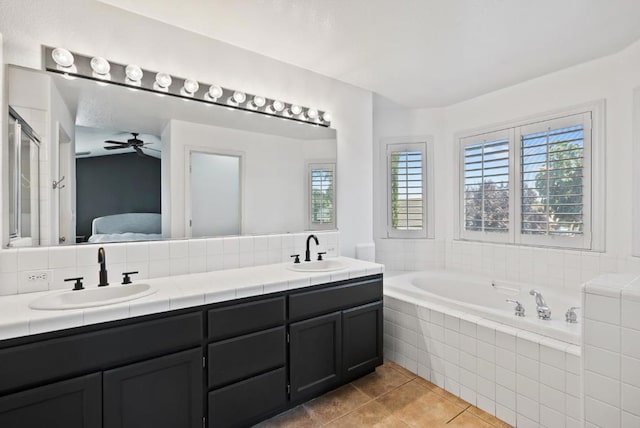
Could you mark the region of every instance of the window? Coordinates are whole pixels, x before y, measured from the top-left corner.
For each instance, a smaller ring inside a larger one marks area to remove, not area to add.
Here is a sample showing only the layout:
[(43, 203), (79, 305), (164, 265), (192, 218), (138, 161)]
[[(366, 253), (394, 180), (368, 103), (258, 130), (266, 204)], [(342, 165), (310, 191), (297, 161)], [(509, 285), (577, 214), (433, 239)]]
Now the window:
[(593, 248), (592, 184), (594, 180), (592, 160), (592, 111), (542, 120), (530, 121), (495, 132), (470, 136), (461, 138), (461, 237), (465, 239), (535, 245), (588, 249)]
[(427, 164), (430, 160), (427, 156), (427, 143), (391, 143), (386, 145), (387, 179), (387, 207), (387, 237), (423, 237), (431, 236), (428, 220), (427, 212), (430, 205), (426, 202), (432, 192), (427, 190), (427, 175), (428, 171)]
[(309, 214), (308, 219), (309, 224), (307, 228), (312, 230), (323, 229), (336, 229), (335, 217), (336, 213), (335, 206), (335, 163), (309, 163), (307, 168), (308, 174), (309, 191), (308, 200), (309, 201), (308, 210)]

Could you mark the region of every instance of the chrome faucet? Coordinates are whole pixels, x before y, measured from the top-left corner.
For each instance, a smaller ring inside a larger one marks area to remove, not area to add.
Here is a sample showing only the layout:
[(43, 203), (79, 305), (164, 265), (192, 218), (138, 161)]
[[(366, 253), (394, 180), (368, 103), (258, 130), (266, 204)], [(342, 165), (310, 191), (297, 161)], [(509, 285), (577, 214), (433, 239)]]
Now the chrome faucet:
[(536, 303), (538, 316), (541, 319), (545, 320), (549, 320), (551, 316), (551, 310), (546, 304), (542, 295), (538, 290), (532, 289), (529, 294), (535, 296)]
[(100, 247), (98, 250), (98, 262), (100, 265), (99, 278), (99, 282), (98, 286), (100, 287), (109, 285), (106, 267), (106, 257), (104, 248)]
[(310, 248), (309, 250), (310, 244), (310, 240), (312, 239), (314, 240), (316, 245), (320, 245), (319, 244), (318, 238), (314, 235), (312, 234), (307, 237), (306, 242), (305, 261), (307, 262), (311, 261), (310, 252)]
[(581, 308), (579, 307), (570, 307), (565, 314), (565, 319), (567, 323), (578, 323), (578, 318), (576, 312), (574, 311)]
[(524, 307), (519, 301), (511, 299), (506, 299), (506, 302), (512, 303), (516, 304), (514, 311), (515, 316), (522, 317), (526, 316), (525, 315), (525, 309)]

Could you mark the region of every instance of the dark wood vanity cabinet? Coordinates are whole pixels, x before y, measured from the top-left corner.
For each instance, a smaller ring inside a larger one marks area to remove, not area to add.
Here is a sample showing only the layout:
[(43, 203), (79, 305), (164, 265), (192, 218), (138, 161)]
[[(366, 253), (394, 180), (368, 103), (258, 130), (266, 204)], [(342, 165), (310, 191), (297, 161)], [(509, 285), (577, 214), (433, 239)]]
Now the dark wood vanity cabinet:
[(45, 386), (29, 389), (21, 392), (0, 397), (0, 427), (5, 428), (102, 428), (102, 377), (100, 373), (92, 374), (50, 384)]
[(373, 370), (382, 363), (382, 274), (244, 299), (15, 339), (0, 341), (0, 428), (80, 428), (247, 427)]

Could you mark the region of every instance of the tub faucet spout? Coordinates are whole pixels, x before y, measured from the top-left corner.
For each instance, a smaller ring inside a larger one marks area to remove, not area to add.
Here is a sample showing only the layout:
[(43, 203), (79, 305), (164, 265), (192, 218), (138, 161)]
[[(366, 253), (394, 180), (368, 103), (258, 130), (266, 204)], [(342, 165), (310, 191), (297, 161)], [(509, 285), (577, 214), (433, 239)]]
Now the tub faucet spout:
[(536, 303), (538, 316), (541, 319), (545, 320), (549, 320), (551, 316), (551, 309), (547, 306), (545, 301), (542, 295), (538, 290), (532, 289), (529, 294), (535, 296)]

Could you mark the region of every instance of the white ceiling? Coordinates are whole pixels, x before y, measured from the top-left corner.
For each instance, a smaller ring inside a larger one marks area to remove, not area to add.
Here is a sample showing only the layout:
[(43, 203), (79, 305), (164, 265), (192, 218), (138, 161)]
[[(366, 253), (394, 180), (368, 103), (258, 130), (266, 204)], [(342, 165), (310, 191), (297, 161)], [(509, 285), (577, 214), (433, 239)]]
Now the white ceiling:
[(242, 0), (238, 1), (220, 0), (101, 0), (106, 3), (344, 81), (380, 94), (408, 107), (432, 107), (448, 105), (618, 51), (640, 38), (640, 0)]

